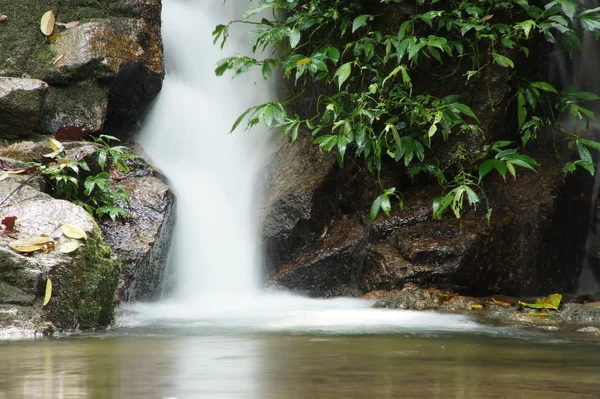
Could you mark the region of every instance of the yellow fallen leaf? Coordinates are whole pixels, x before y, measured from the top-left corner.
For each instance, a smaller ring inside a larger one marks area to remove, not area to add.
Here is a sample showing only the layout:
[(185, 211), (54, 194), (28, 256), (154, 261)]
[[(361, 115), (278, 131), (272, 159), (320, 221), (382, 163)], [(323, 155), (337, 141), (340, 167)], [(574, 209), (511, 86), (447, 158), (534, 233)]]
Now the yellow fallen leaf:
[(63, 151), (64, 151), (64, 146), (58, 141), (54, 139), (50, 139), (49, 143), (51, 147), (54, 151), (51, 153), (43, 155), (43, 157), (53, 158), (55, 157)]
[(483, 309), (483, 306), (479, 304), (471, 304), (470, 307), (473, 310), (479, 309)]
[(49, 237), (43, 237), (30, 237), (14, 241), (9, 243), (9, 247), (18, 252), (28, 253), (29, 252), (34, 252), (40, 250), (47, 252), (53, 250), (55, 246), (55, 243), (53, 239)]
[(80, 228), (76, 226), (67, 224), (65, 224), (61, 226), (62, 233), (69, 238), (76, 239), (87, 239), (87, 234)]
[(52, 294), (52, 283), (50, 279), (48, 277), (47, 281), (45, 293), (45, 297), (44, 299), (43, 306), (46, 306), (49, 302), (51, 298)]
[(82, 245), (80, 241), (76, 240), (71, 240), (61, 244), (58, 249), (60, 253), (69, 253), (73, 252), (79, 248)]
[(50, 10), (45, 13), (42, 17), (40, 23), (40, 28), (43, 34), (47, 36), (51, 35), (54, 29), (55, 21), (55, 16), (52, 10)]
[(51, 42), (53, 42), (62, 36), (62, 34), (60, 33), (56, 33), (58, 34), (53, 34), (53, 35), (49, 37), (48, 41)]
[(492, 298), (492, 301), (494, 304), (506, 307), (510, 307), (511, 305), (510, 303), (506, 302), (499, 301), (494, 298)]

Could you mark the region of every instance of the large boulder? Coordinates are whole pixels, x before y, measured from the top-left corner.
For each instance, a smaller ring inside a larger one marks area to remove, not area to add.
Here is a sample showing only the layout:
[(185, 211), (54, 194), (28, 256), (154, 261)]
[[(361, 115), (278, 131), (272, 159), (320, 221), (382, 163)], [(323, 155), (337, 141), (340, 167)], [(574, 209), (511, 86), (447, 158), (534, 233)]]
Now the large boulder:
[[(3, 201), (0, 210), (0, 220), (9, 217), (16, 217), (15, 225), (0, 232), (0, 305), (2, 312), (0, 319), (0, 328), (17, 327), (50, 331), (55, 328), (62, 330), (99, 328), (109, 325), (113, 320), (116, 290), (120, 268), (109, 247), (104, 244), (102, 234), (93, 218), (83, 209), (69, 202), (55, 199), (39, 191), (35, 184), (29, 185), (31, 181), (24, 177), (8, 177), (0, 182), (0, 197)], [(43, 249), (30, 253), (15, 252), (9, 245), (19, 239), (26, 239), (32, 237), (48, 237), (54, 240)], [(86, 233), (87, 239), (75, 240), (64, 235), (61, 228), (64, 225), (76, 226)], [(42, 307), (47, 279), (52, 282), (52, 297), (46, 306)], [(68, 244), (78, 241), (82, 246), (68, 253)]]
[[(160, 21), (161, 4), (159, 0), (109, 0), (100, 4), (77, 0), (64, 4), (56, 0), (26, 1), (9, 0), (2, 4), (2, 12), (10, 18), (0, 25), (0, 76), (33, 78), (42, 80), (61, 89), (46, 99), (40, 131), (54, 133), (63, 126), (87, 127), (86, 131), (97, 133), (101, 129), (123, 136), (131, 136), (148, 107), (160, 90), (164, 74)], [(67, 29), (57, 25), (52, 40), (45, 38), (39, 28), (40, 17), (48, 10), (53, 10), (59, 22), (81, 21), (80, 25)], [(64, 117), (57, 119), (57, 115), (69, 115), (74, 107), (74, 103), (83, 100), (94, 112), (95, 123), (81, 122), (81, 112), (75, 114), (72, 121)], [(88, 82), (82, 86), (76, 83), (84, 81)], [(88, 95), (81, 96), (82, 88)]]
[(48, 94), (42, 110), (42, 114), (39, 123), (39, 132), (49, 134), (55, 134), (63, 127), (74, 127), (80, 129), (84, 133), (93, 134), (101, 131), (104, 125), (106, 119), (108, 103), (108, 88), (98, 84), (95, 80), (87, 80), (89, 81), (80, 82), (64, 87), (51, 87)]
[(355, 296), (361, 294), (359, 283), (365, 257), (368, 229), (367, 225), (350, 217), (345, 217), (334, 222), (315, 243), (303, 249), (293, 261), (283, 265), (279, 271), (272, 276), (271, 283), (277, 286), (287, 288), (307, 295), (319, 297), (346, 296)]
[[(499, 175), (488, 177), (485, 189), (492, 215), (489, 225), (483, 207), (476, 211), (464, 210), (462, 219), (458, 220), (449, 212), (442, 220), (432, 220), (433, 199), (440, 195), (440, 188), (434, 185), (418, 184), (404, 190), (404, 210), (395, 209), (390, 219), (383, 214), (363, 232), (364, 240), (351, 239), (354, 230), (347, 226), (341, 229), (336, 227), (350, 216), (335, 216), (335, 220), (318, 219), (318, 213), (306, 214), (305, 226), (327, 225), (323, 230), (313, 230), (311, 234), (296, 235), (293, 246), (281, 239), (278, 255), (269, 279), (290, 289), (303, 291), (313, 296), (326, 296), (352, 293), (364, 293), (376, 290), (400, 290), (407, 284), (448, 290), (470, 295), (487, 295), (497, 293), (516, 296), (543, 295), (554, 292), (568, 292), (576, 289), (581, 271), (587, 230), (591, 185), (589, 175), (579, 173), (565, 178), (561, 161), (554, 156), (547, 156), (548, 149), (541, 147), (534, 154), (544, 165), (536, 172), (519, 170), (519, 178), (503, 180)], [(272, 212), (281, 217), (268, 219), (271, 231), (292, 232), (291, 207), (281, 201)], [(348, 191), (336, 197), (309, 197), (310, 210), (344, 203), (343, 195), (353, 195)], [(290, 186), (286, 198), (297, 198), (307, 188)], [(280, 167), (280, 181), (287, 181), (293, 172)], [(368, 207), (359, 212), (363, 221), (368, 219)], [(353, 253), (352, 258), (339, 256), (339, 251)], [(267, 249), (274, 239), (267, 237)], [(341, 181), (348, 181), (348, 176), (341, 175)], [(343, 209), (338, 207), (337, 214), (343, 214)], [(277, 226), (276, 221), (286, 221)], [(335, 238), (328, 237), (335, 231)]]
[(128, 217), (122, 220), (111, 221), (106, 220), (99, 223), (106, 241), (111, 247), (122, 263), (123, 267), (118, 293), (120, 299), (125, 301), (157, 299), (161, 293), (164, 273), (175, 221), (175, 214), (174, 210), (175, 198), (171, 189), (157, 177), (156, 172), (140, 157), (128, 163), (130, 170), (127, 174), (120, 174), (115, 169), (112, 173), (119, 185), (129, 194), (130, 204), (120, 204), (129, 211)]
[(275, 268), (292, 259), (298, 250), (310, 240), (316, 238), (334, 214), (335, 183), (337, 168), (335, 156), (331, 154), (316, 152), (310, 136), (299, 138), (295, 143), (283, 143), (269, 166), (270, 173), (266, 183), (266, 195), (263, 202), (262, 216), (262, 234), (269, 269)]
[(41, 80), (33, 79), (12, 78), (0, 77), (0, 139), (14, 139), (27, 136), (34, 132), (37, 128), (43, 102), (48, 90), (48, 85)]

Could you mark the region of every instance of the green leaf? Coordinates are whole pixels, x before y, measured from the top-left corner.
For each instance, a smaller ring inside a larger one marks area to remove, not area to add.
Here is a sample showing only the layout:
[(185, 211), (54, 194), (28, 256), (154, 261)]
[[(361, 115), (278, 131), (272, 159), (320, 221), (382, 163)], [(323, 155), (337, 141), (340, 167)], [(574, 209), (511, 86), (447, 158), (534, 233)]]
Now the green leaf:
[(575, 3), (571, 0), (559, 0), (563, 13), (569, 17), (572, 21), (577, 11), (577, 4)]
[(489, 159), (480, 164), (479, 169), (479, 181), (480, 181), (490, 172), (494, 169), (496, 161), (497, 163), (498, 161), (494, 159)]
[(299, 43), (301, 39), (301, 34), (299, 31), (295, 29), (291, 29), (288, 34), (290, 45), (292, 49), (296, 47)]
[(388, 217), (391, 217), (391, 203), (388, 195), (384, 193), (380, 196), (381, 198), (381, 205), (380, 203), (381, 208)]
[(494, 62), (503, 67), (507, 67), (514, 68), (514, 64), (513, 61), (506, 57), (497, 53), (493, 53), (492, 56), (494, 60)]
[(338, 82), (338, 88), (340, 89), (343, 84), (349, 77), (351, 73), (352, 67), (352, 62), (349, 62), (342, 65), (337, 69), (335, 73), (334, 78), (337, 78)]
[(448, 107), (456, 112), (458, 112), (478, 120), (478, 119), (472, 109), (466, 105), (461, 103), (456, 102), (454, 103), (448, 104)]
[(378, 196), (374, 201), (372, 204), (370, 212), (370, 218), (372, 222), (375, 221), (375, 220), (378, 215), (381, 208), (381, 204), (382, 200), (381, 196)]
[(556, 293), (544, 298), (537, 298), (535, 304), (518, 301), (518, 305), (531, 308), (538, 309), (552, 309), (558, 311), (562, 298), (561, 294)]
[(537, 81), (539, 82), (534, 82), (530, 84), (530, 86), (541, 90), (558, 94), (558, 93), (554, 87), (548, 83), (541, 81)]
[(352, 25), (352, 33), (353, 33), (357, 30), (363, 26), (365, 26), (367, 21), (371, 16), (372, 15), (364, 14), (366, 15), (361, 15), (355, 18)]

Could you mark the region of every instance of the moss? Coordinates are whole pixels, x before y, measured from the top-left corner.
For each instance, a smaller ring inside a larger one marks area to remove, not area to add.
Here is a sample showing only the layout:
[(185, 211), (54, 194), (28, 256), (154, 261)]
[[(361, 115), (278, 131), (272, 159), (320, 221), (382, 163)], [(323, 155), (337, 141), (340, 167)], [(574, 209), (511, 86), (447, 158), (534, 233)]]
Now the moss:
[(94, 230), (87, 240), (87, 249), (83, 274), (82, 308), (79, 319), (81, 328), (92, 328), (109, 325), (113, 321), (114, 315), (115, 298), (120, 272), (120, 266), (113, 255), (110, 247), (104, 244), (102, 234), (98, 226), (94, 226)]
[(51, 63), (56, 55), (51, 49), (47, 40), (40, 30), (40, 19), (46, 11), (53, 10), (58, 21), (62, 22), (79, 21), (83, 22), (90, 19), (99, 18), (105, 18), (110, 16), (110, 8), (119, 1), (113, 0), (3, 0), (1, 6), (1, 12), (9, 17), (8, 21), (0, 24), (0, 76), (10, 76), (21, 77), (24, 73), (35, 78), (43, 78), (51, 68)]
[(82, 250), (74, 252), (70, 263), (64, 263), (50, 270), (49, 277), (53, 283), (52, 301), (44, 308), (44, 318), (53, 323), (58, 329), (90, 329), (108, 326), (113, 321), (114, 315), (115, 298), (120, 270), (120, 266), (109, 247), (103, 243), (103, 238), (100, 230), (96, 224), (89, 235)]

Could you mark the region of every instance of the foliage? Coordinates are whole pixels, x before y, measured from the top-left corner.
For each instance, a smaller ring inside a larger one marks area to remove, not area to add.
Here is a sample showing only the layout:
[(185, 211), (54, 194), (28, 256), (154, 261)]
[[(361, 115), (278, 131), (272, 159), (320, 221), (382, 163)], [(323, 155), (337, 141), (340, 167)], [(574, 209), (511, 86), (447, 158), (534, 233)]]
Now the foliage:
[(33, 164), (45, 177), (50, 184), (53, 196), (71, 201), (83, 207), (91, 214), (101, 218), (108, 216), (113, 220), (119, 217), (126, 217), (129, 212), (118, 204), (121, 203), (129, 203), (129, 196), (123, 188), (111, 182), (110, 175), (106, 170), (113, 165), (119, 170), (125, 173), (130, 169), (123, 160), (136, 157), (126, 152), (127, 148), (123, 146), (111, 146), (109, 141), (119, 141), (114, 136), (101, 135), (95, 141), (96, 146), (93, 153), (89, 156), (97, 163), (99, 171), (92, 170), (85, 159), (70, 159), (66, 156), (64, 147), (58, 142), (53, 141), (54, 152), (45, 156), (53, 160), (49, 163), (37, 163)]
[(562, 299), (562, 295), (556, 293), (544, 298), (537, 298), (535, 303), (527, 303), (520, 301), (518, 302), (518, 306), (527, 307), (535, 309), (552, 309), (558, 311)]
[[(315, 136), (314, 142), (323, 151), (336, 151), (341, 166), (348, 151), (363, 159), (369, 170), (378, 176), (387, 158), (393, 159), (410, 177), (423, 173), (435, 177), (442, 186), (445, 194), (433, 202), (434, 217), (440, 218), (449, 207), (459, 219), (466, 201), (475, 208), (484, 197), (482, 179), (495, 170), (506, 179), (507, 172), (516, 179), (518, 167), (533, 170), (540, 166), (534, 158), (523, 154), (527, 144), (547, 126), (570, 137), (572, 148), (576, 149), (580, 159), (565, 164), (565, 173), (580, 167), (594, 174), (595, 167), (588, 148), (600, 149), (600, 144), (580, 137), (580, 132), (567, 132), (558, 122), (564, 113), (587, 122), (595, 120), (594, 113), (582, 105), (600, 99), (596, 94), (569, 89), (559, 92), (547, 81), (528, 81), (528, 75), (520, 72), (528, 62), (531, 49), (544, 41), (563, 48), (569, 55), (582, 47), (577, 31), (584, 30), (600, 34), (600, 8), (589, 9), (571, 0), (510, 1), (484, 0), (438, 1), (362, 0), (262, 0), (244, 15), (244, 19), (217, 26), (213, 33), (215, 42), (225, 45), (232, 23), (251, 24), (252, 51), (258, 58), (237, 55), (220, 60), (215, 71), (219, 76), (229, 71), (238, 76), (257, 66), (266, 80), (278, 68), (301, 89), (317, 84), (324, 88), (315, 107), (302, 116), (292, 113), (297, 96), (284, 101), (275, 101), (249, 108), (234, 124), (232, 131), (245, 121), (247, 129), (262, 122), (269, 128), (279, 128), (294, 141), (304, 129)], [(459, 145), (450, 161), (443, 161), (437, 152), (452, 138), (465, 134), (486, 135), (474, 110), (466, 104), (473, 91), (485, 89), (491, 75), (510, 88), (517, 104), (517, 120), (521, 141), (498, 141), (479, 149), (467, 149)], [(376, 198), (371, 211), (372, 219), (382, 210), (389, 215), (393, 193), (402, 202), (397, 189), (382, 189), (383, 194)], [(463, 82), (459, 88), (449, 87), (450, 94), (422, 83), (429, 79), (447, 81), (451, 77)], [(389, 24), (389, 15), (400, 10), (405, 13), (397, 24)], [(431, 74), (432, 63), (447, 73), (440, 78)], [(271, 18), (261, 17), (270, 11)]]

